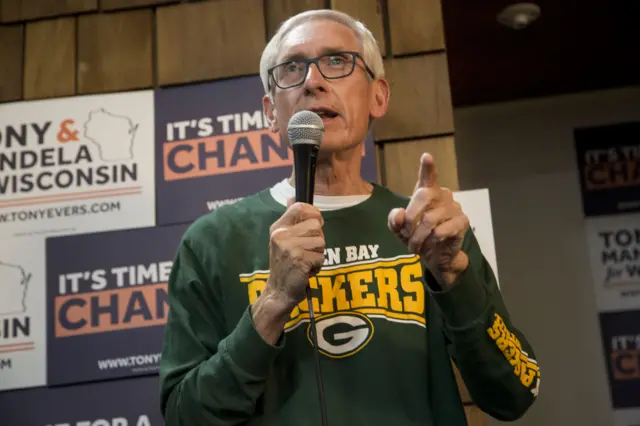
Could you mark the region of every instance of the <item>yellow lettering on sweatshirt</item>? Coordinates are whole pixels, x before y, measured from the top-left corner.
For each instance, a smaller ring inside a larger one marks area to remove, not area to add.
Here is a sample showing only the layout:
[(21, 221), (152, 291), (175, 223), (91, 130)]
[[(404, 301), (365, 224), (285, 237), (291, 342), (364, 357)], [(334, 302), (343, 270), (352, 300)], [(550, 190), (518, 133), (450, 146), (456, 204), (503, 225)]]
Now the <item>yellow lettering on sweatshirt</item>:
[[(413, 254), (391, 258), (379, 258), (361, 261), (350, 264), (325, 267), (315, 276), (309, 280), (315, 317), (320, 317), (338, 313), (349, 313), (362, 314), (369, 318), (380, 318), (396, 322), (410, 323), (425, 327), (425, 289), (422, 280), (423, 273), (419, 258)], [(247, 286), (249, 303), (254, 303), (265, 287), (270, 271), (257, 271), (240, 275), (239, 279), (241, 283)], [(292, 312), (289, 320), (284, 330), (290, 330), (309, 320), (308, 303), (305, 298)]]
[[(520, 342), (516, 335), (509, 331), (501, 316), (494, 312), (494, 320), (490, 328), (486, 331), (508, 361), (513, 367), (513, 371), (523, 385), (528, 388), (536, 395), (538, 390), (540, 377), (540, 371), (537, 362), (529, 357), (527, 353), (523, 350)], [(534, 379), (537, 379), (535, 387), (531, 389)]]

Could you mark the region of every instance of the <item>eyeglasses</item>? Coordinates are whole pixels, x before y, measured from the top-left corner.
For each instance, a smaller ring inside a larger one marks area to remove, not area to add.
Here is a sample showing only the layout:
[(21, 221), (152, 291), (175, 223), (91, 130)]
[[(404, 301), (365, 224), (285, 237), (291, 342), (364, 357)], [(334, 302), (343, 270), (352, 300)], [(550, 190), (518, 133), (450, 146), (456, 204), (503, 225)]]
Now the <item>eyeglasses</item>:
[(322, 75), (325, 79), (337, 79), (346, 77), (352, 74), (355, 68), (357, 58), (360, 58), (366, 70), (371, 77), (376, 78), (373, 72), (358, 52), (344, 51), (330, 53), (314, 58), (307, 59), (303, 58), (285, 62), (277, 65), (269, 69), (268, 72), (277, 86), (283, 89), (294, 87), (302, 84), (306, 77), (309, 67), (311, 63), (315, 64)]

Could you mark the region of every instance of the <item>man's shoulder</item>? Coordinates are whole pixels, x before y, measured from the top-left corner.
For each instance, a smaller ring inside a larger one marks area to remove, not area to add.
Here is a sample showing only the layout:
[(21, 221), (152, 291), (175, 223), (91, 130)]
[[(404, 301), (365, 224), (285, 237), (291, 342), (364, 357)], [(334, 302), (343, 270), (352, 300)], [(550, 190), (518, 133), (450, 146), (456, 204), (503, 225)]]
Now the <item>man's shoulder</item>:
[(375, 184), (377, 186), (377, 190), (379, 194), (379, 199), (386, 205), (393, 207), (406, 207), (411, 197), (393, 190), (383, 185)]

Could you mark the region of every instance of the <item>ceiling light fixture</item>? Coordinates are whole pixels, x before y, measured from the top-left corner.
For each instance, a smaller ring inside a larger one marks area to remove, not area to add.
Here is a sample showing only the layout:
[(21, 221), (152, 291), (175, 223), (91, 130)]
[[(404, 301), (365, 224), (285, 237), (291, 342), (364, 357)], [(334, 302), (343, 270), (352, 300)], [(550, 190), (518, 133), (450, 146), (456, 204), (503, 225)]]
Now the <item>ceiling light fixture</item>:
[(497, 16), (498, 22), (510, 28), (518, 30), (528, 26), (539, 18), (541, 12), (540, 8), (537, 4), (529, 2), (523, 2), (510, 5), (503, 9)]

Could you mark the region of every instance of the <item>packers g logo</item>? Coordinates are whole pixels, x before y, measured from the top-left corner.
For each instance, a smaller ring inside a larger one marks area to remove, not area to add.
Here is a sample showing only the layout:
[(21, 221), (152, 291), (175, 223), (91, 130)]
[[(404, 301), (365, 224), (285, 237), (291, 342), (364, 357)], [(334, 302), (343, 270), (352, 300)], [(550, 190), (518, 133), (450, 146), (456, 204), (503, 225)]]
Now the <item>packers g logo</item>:
[[(369, 318), (365, 315), (357, 312), (339, 312), (319, 317), (316, 321), (317, 337), (319, 351), (326, 356), (333, 358), (343, 358), (353, 355), (363, 348), (371, 340), (374, 330), (373, 324)], [(310, 325), (307, 328), (307, 336), (312, 346), (311, 331)]]

